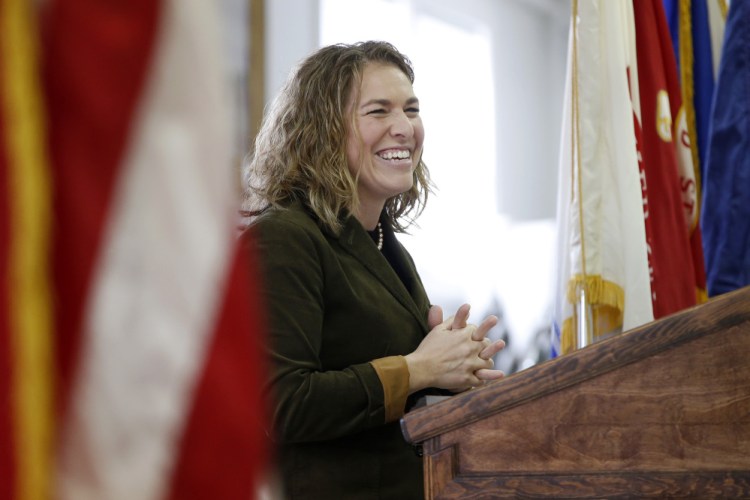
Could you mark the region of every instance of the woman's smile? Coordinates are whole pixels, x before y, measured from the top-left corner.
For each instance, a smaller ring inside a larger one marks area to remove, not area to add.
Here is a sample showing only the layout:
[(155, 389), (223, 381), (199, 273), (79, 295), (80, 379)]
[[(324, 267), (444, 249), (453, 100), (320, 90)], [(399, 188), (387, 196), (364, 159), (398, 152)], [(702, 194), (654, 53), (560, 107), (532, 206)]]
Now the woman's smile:
[(394, 66), (376, 63), (371, 63), (365, 66), (359, 91), (352, 94), (356, 102), (350, 104), (354, 117), (348, 132), (347, 152), (348, 168), (358, 179), (357, 189), (360, 201), (358, 216), (368, 226), (375, 223), (386, 201), (412, 188), (414, 177), (413, 173), (421, 158), (424, 130), (419, 112), (419, 103), (414, 94), (411, 82), (401, 70)]

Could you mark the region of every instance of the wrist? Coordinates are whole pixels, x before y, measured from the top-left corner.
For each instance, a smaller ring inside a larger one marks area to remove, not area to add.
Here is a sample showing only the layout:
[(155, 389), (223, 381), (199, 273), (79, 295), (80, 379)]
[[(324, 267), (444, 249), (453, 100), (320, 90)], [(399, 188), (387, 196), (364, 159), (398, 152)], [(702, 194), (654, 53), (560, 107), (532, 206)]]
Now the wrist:
[(403, 356), (406, 363), (409, 376), (409, 394), (411, 394), (429, 386), (429, 383), (426, 381), (425, 372), (422, 368), (423, 364), (417, 353), (413, 353)]

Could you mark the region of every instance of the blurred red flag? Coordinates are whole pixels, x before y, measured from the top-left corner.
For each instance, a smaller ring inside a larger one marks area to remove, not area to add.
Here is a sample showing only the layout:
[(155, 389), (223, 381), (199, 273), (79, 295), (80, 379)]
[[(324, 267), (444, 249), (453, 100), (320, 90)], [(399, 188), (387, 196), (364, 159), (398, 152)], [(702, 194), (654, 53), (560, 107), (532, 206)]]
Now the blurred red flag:
[[(260, 334), (262, 323), (252, 258), (236, 239), (238, 177), (233, 142), (232, 90), (226, 65), (219, 6), (211, 2), (134, 0), (126, 3), (104, 3), (87, 0), (54, 0), (43, 4), (38, 30), (30, 1), (1, 0), (3, 56), (14, 50), (22, 61), (41, 61), (38, 67), (24, 66), (26, 82), (37, 82), (38, 119), (42, 125), (29, 128), (39, 151), (36, 170), (43, 173), (22, 184), (15, 182), (31, 154), (8, 154), (20, 124), (22, 95), (4, 91), (20, 75), (4, 56), (0, 65), (0, 88), (6, 105), (0, 118), (0, 171), (3, 195), (0, 205), (0, 277), (29, 275), (29, 266), (19, 264), (16, 240), (34, 226), (44, 234), (33, 249), (49, 294), (47, 338), (41, 349), (23, 351), (40, 369), (37, 379), (25, 377), (29, 366), (5, 361), (20, 359), (21, 339), (31, 338), (21, 330), (19, 280), (0, 291), (0, 397), (10, 402), (0, 416), (0, 465), (3, 469), (0, 494), (4, 498), (251, 498), (265, 455), (260, 394), (261, 363)], [(31, 425), (20, 424), (25, 399), (16, 394), (31, 395), (42, 402)], [(17, 218), (29, 185), (35, 194), (27, 204), (38, 208), (36, 218)], [(34, 57), (37, 32), (42, 42), (41, 58)], [(36, 274), (25, 280), (41, 284)], [(29, 43), (19, 45), (19, 32)], [(13, 24), (27, 29), (3, 29)]]
[(644, 192), (647, 239), (650, 250), (652, 296), (655, 318), (659, 318), (703, 301), (705, 297), (705, 278), (700, 230), (698, 223), (698, 193), (691, 149), (681, 97), (675, 60), (662, 3), (648, 0), (634, 0), (634, 6), (642, 128), (641, 153), (646, 182)]

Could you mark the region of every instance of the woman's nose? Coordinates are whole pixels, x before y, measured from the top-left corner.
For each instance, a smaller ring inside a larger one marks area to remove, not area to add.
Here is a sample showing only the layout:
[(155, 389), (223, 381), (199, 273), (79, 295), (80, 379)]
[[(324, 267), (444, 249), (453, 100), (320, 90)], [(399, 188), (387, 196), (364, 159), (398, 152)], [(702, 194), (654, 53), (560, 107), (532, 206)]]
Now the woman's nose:
[(402, 111), (401, 111), (394, 114), (392, 124), (391, 122), (390, 131), (393, 136), (401, 136), (409, 138), (413, 135), (414, 131), (414, 127), (409, 117)]

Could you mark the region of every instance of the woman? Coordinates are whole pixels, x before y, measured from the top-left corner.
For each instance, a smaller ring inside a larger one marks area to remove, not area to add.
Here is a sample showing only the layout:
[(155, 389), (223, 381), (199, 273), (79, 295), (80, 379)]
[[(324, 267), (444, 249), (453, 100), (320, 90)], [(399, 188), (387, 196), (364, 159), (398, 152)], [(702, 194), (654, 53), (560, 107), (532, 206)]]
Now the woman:
[(412, 259), (394, 235), (408, 226), (407, 214), (423, 207), (430, 181), (422, 156), (424, 132), (412, 86), (414, 76), (409, 60), (384, 41), (325, 47), (304, 60), (281, 91), (265, 119), (246, 172), (246, 208), (256, 216), (250, 230), (264, 273), (269, 330), (270, 374), (266, 388), (271, 397), (272, 438), (276, 441), (282, 482), (289, 498), (423, 498), (421, 458), (401, 435), (398, 420), (423, 394), (466, 389), (503, 375), (492, 368), (491, 358), (503, 347), (502, 341), (492, 344), (484, 337), (498, 319), (490, 316), (478, 326), (466, 324), (469, 306), (462, 306), (454, 317), (444, 321), (439, 307), (431, 307)]

